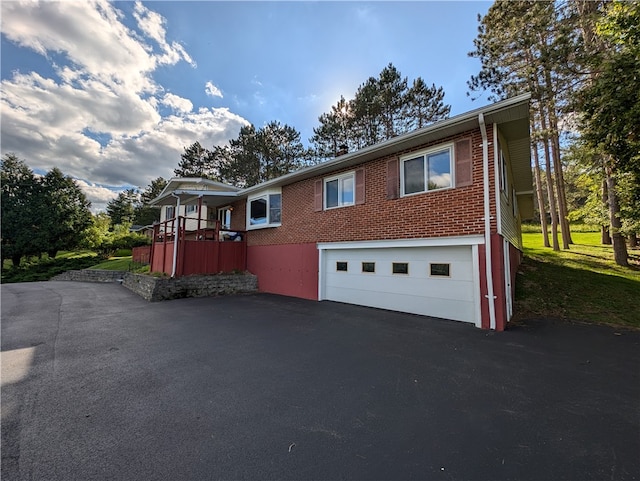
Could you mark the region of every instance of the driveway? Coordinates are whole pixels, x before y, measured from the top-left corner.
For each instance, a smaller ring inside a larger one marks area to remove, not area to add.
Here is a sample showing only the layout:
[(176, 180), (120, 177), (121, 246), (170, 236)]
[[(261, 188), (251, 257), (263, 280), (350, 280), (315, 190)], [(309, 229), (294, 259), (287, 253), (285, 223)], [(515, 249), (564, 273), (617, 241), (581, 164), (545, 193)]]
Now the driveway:
[(394, 479), (465, 480), (595, 480), (640, 479), (640, 333), (600, 327), (534, 321), (503, 333), (486, 332), (465, 324), (330, 302), (323, 303), (263, 294), (148, 303), (119, 285), (61, 282), (2, 285), (2, 480)]

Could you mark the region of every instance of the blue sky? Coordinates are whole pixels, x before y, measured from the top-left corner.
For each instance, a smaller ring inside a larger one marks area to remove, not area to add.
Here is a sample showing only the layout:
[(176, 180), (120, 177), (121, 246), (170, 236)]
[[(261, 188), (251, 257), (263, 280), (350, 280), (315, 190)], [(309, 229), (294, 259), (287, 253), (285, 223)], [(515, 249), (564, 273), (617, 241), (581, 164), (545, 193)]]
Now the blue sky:
[(467, 80), (479, 71), (479, 61), (467, 57), (477, 33), (477, 14), (486, 14), (491, 2), (108, 2), (103, 0), (76, 2), (18, 2), (9, 0), (0, 3), (2, 27), (1, 49), (2, 115), (0, 143), (3, 155), (12, 151), (39, 172), (56, 166), (79, 181), (97, 211), (125, 186), (145, 187), (154, 177), (170, 178), (184, 148), (197, 140), (205, 146), (220, 145), (237, 136), (240, 126), (250, 123), (260, 126), (274, 119), (297, 129), (306, 144), (320, 116), (343, 95), (351, 99), (358, 86), (391, 62), (410, 82), (418, 76), (443, 88), (453, 116), (487, 103), (486, 95), (473, 102), (467, 95)]

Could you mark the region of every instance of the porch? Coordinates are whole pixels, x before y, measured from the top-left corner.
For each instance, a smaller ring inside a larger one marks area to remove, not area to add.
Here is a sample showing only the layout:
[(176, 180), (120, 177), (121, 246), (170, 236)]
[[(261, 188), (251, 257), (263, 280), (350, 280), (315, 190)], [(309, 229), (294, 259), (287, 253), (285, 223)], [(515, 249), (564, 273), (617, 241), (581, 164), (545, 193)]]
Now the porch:
[(180, 216), (154, 225), (153, 238), (149, 256), (150, 272), (164, 273), (172, 277), (179, 277), (200, 274), (212, 274), (246, 270), (246, 231), (232, 231), (222, 228), (220, 221), (208, 221), (196, 218), (198, 227), (194, 230), (186, 230), (187, 221), (195, 218)]

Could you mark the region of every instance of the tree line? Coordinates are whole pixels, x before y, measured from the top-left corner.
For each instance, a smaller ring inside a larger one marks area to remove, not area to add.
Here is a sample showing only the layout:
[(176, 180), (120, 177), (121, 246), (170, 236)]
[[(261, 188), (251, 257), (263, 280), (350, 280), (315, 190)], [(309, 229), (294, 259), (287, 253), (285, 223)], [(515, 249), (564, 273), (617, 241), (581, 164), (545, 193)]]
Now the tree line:
[(56, 167), (42, 176), (34, 173), (24, 161), (11, 154), (5, 154), (0, 163), (1, 200), (1, 256), (3, 265), (6, 258), (10, 259), (14, 267), (18, 267), (23, 257), (41, 257), (44, 253), (50, 258), (55, 258), (58, 252), (82, 248), (92, 249), (107, 258), (118, 249), (126, 249), (150, 243), (148, 237), (129, 232), (134, 221), (145, 225), (150, 224), (159, 219), (159, 210), (148, 206), (148, 202), (159, 194), (166, 183), (162, 178), (155, 179), (142, 193), (132, 189), (122, 192), (107, 204), (107, 212), (93, 215), (90, 210), (91, 204), (78, 184)]
[(43, 176), (38, 176), (22, 161), (12, 154), (8, 154), (3, 158), (0, 168), (2, 241), (1, 260), (11, 259), (14, 266), (19, 265), (21, 258), (26, 255), (32, 256), (45, 253), (54, 258), (59, 250), (71, 249), (78, 246), (79, 240), (78, 233), (83, 231), (92, 224), (90, 205), (81, 189), (71, 178), (66, 176), (56, 167)]
[[(559, 251), (558, 234), (560, 229), (564, 249), (569, 249), (572, 242), (569, 219), (596, 222), (602, 226), (603, 243), (612, 243), (616, 262), (621, 265), (629, 265), (625, 237), (635, 246), (640, 228), (640, 139), (637, 132), (640, 121), (640, 31), (640, 2), (567, 0), (562, 2), (512, 1), (498, 0), (490, 8), (486, 16), (479, 18), (479, 31), (470, 56), (480, 59), (483, 68), (468, 81), (471, 92), (492, 91), (494, 99), (501, 99), (526, 91), (532, 94), (531, 115), (533, 167), (537, 202), (545, 245)], [(548, 237), (546, 212), (550, 214), (551, 244)], [(582, 189), (582, 199), (575, 190), (567, 194), (567, 187)], [(575, 182), (570, 185), (565, 178), (566, 169)], [(567, 197), (574, 202), (572, 212)]]
[(224, 145), (205, 148), (197, 141), (185, 148), (174, 174), (181, 177), (203, 177), (243, 187), (248, 187), (284, 175), (301, 167), (318, 163), (342, 154), (368, 146), (449, 117), (451, 106), (444, 103), (444, 92), (443, 87), (429, 86), (420, 76), (411, 83), (390, 63), (375, 77), (371, 77), (359, 86), (352, 99), (347, 100), (343, 96), (325, 113), (318, 117), (319, 125), (313, 129), (314, 134), (309, 140), (310, 147), (305, 147), (301, 141), (301, 134), (293, 127), (274, 120), (259, 128), (252, 125), (242, 127), (237, 137)]

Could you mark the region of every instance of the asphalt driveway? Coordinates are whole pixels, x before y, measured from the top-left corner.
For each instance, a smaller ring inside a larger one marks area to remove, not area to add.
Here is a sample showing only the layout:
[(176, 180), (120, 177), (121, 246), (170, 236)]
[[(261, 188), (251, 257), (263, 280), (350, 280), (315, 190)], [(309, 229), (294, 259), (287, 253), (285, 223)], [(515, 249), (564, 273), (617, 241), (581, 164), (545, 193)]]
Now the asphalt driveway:
[(148, 303), (118, 285), (59, 282), (2, 285), (2, 480), (392, 479), (469, 480), (475, 479), (564, 480), (640, 479), (640, 333), (601, 327), (536, 322), (501, 333), (486, 332), (465, 324), (329, 302), (322, 303), (262, 294)]

